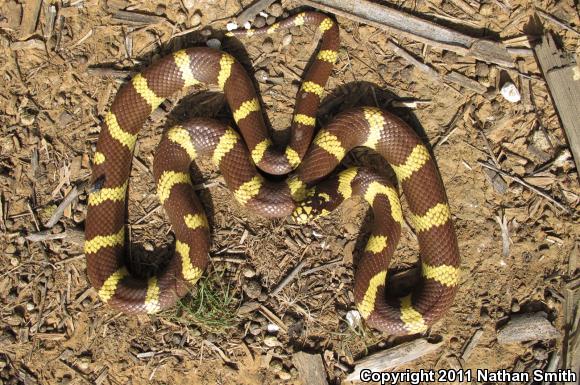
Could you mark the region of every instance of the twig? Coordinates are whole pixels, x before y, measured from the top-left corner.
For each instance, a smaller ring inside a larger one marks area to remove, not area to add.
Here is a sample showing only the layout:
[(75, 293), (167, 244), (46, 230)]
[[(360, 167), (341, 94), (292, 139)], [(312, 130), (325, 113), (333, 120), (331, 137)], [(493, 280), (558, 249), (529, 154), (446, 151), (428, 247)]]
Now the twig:
[(54, 226), (62, 217), (66, 208), (82, 193), (86, 186), (86, 183), (82, 183), (79, 187), (73, 186), (72, 190), (67, 194), (63, 200), (59, 205), (51, 217), (44, 226), (50, 228)]
[(423, 72), (435, 79), (441, 79), (439, 72), (432, 67), (415, 58), (414, 56), (403, 48), (396, 44), (392, 41), (388, 40), (386, 45), (398, 55), (402, 57)]
[(267, 318), (272, 322), (278, 325), (284, 332), (288, 332), (288, 328), (282, 321), (282, 320), (271, 311), (263, 305), (261, 303), (259, 306), (259, 311)]
[(536, 12), (543, 18), (579, 36), (580, 36), (580, 32), (574, 29), (567, 24), (559, 20), (553, 16), (544, 11), (540, 9), (536, 9)]
[(306, 264), (306, 260), (302, 260), (285, 278), (281, 281), (271, 293), (271, 297), (276, 295), (285, 287), (298, 275), (305, 265)]
[(135, 12), (133, 11), (127, 11), (117, 10), (113, 13), (112, 17), (117, 20), (122, 21), (139, 24), (145, 24), (149, 25), (161, 23), (167, 20), (164, 17)]
[(484, 333), (482, 329), (479, 329), (475, 331), (468, 343), (466, 344), (461, 357), (464, 361), (467, 361), (471, 355), (474, 349), (475, 349)]
[(339, 257), (339, 259), (330, 262), (326, 264), (309, 269), (301, 273), (301, 276), (305, 276), (308, 275), (337, 266), (341, 265), (343, 263), (343, 259)]
[(533, 192), (543, 197), (567, 213), (571, 215), (572, 210), (556, 200), (546, 193), (534, 186), (521, 179), (520, 177), (512, 175), (509, 173), (494, 166), (483, 161), (478, 161), (479, 164), (502, 175), (511, 179), (521, 185), (527, 188)]
[(255, 17), (258, 13), (262, 11), (271, 5), (276, 0), (258, 0), (253, 4), (245, 9), (236, 17), (236, 21), (239, 26), (241, 26)]
[(41, 231), (34, 233), (30, 234), (25, 237), (28, 241), (35, 242), (53, 240), (58, 239), (62, 239), (66, 238), (66, 232), (62, 232), (60, 233), (54, 234), (49, 230), (43, 230), (45, 231)]

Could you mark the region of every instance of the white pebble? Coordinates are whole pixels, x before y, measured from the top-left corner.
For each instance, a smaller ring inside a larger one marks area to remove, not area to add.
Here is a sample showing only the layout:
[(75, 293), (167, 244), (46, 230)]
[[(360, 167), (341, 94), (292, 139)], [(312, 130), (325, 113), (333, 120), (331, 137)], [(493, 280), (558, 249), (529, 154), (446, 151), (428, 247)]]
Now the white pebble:
[(238, 27), (237, 23), (233, 22), (229, 22), (228, 24), (227, 22), (226, 28), (228, 31), (232, 31), (238, 29)]
[(258, 14), (266, 18), (269, 16), (268, 13), (267, 13), (263, 11), (262, 11)]
[(277, 333), (279, 330), (279, 326), (275, 324), (271, 323), (270, 322), (267, 326), (267, 329), (268, 333)]
[(506, 82), (502, 87), (500, 92), (503, 97), (508, 101), (512, 103), (516, 103), (520, 101), (521, 100), (521, 96), (516, 86), (511, 82)]
[(350, 327), (354, 329), (361, 325), (361, 315), (359, 311), (355, 310), (352, 310), (347, 312), (346, 316), (346, 320)]
[(250, 25), (252, 24), (248, 21), (244, 23), (244, 28), (246, 29), (250, 29), (252, 25)]

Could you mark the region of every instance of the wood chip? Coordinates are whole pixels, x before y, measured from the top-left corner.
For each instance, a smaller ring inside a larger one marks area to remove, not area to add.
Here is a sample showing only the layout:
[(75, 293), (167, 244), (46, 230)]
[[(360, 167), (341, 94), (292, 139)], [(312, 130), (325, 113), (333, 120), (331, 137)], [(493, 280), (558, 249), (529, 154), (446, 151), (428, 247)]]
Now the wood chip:
[(433, 352), (439, 349), (443, 344), (443, 342), (433, 343), (428, 342), (426, 338), (421, 338), (375, 353), (355, 363), (354, 372), (347, 376), (346, 380), (352, 382), (359, 381), (361, 372), (364, 368), (379, 372), (388, 370), (402, 365), (415, 360), (425, 355)]
[(560, 333), (545, 317), (545, 313), (541, 312), (529, 314), (522, 314), (514, 315), (508, 323), (497, 332), (497, 339), (500, 344), (518, 343), (527, 341), (550, 340), (560, 337)]
[(559, 115), (571, 149), (576, 165), (576, 169), (580, 171), (580, 110), (577, 103), (580, 99), (580, 69), (573, 61), (570, 55), (567, 54), (558, 48), (551, 33), (547, 33), (542, 38), (541, 42), (535, 45), (534, 48), (539, 65), (543, 73), (557, 111)]
[(314, 385), (328, 385), (326, 372), (321, 355), (317, 354), (310, 354), (303, 352), (298, 352), (292, 355), (292, 362), (299, 372), (299, 378), (303, 384)]

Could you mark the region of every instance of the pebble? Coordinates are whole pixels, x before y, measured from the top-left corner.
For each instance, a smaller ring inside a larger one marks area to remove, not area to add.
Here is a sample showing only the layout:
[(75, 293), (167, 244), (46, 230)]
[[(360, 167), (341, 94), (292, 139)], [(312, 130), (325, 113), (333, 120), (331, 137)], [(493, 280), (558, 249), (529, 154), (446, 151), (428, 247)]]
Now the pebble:
[(197, 12), (194, 12), (190, 19), (189, 23), (192, 28), (201, 24), (202, 16), (201, 12), (199, 11), (195, 11)]
[(262, 16), (258, 16), (254, 19), (253, 25), (257, 28), (261, 28), (265, 26), (266, 24), (266, 18), (265, 18)]
[(271, 323), (270, 322), (267, 326), (267, 332), (270, 333), (277, 333), (279, 330), (279, 326), (275, 324)]
[(16, 238), (16, 242), (19, 246), (23, 246), (26, 242), (26, 241), (25, 237), (21, 236), (19, 236)]
[(238, 27), (237, 23), (233, 22), (228, 22), (226, 26), (226, 28), (228, 31), (232, 31), (238, 29)]
[(247, 278), (252, 278), (256, 275), (256, 271), (251, 267), (245, 267), (243, 270), (242, 274)]
[(511, 311), (512, 313), (516, 313), (520, 311), (521, 309), (521, 307), (518, 301), (516, 300), (514, 300), (511, 306)]
[(143, 249), (150, 252), (154, 250), (154, 245), (150, 242), (147, 241), (143, 243)]
[(260, 283), (254, 280), (245, 283), (243, 287), (243, 290), (249, 298), (253, 299), (257, 299), (261, 294), (262, 293), (262, 289)]
[(288, 372), (284, 370), (282, 370), (278, 373), (278, 377), (282, 380), (290, 380), (292, 377), (292, 375)]
[(183, 24), (187, 20), (187, 16), (184, 11), (179, 11), (177, 14), (176, 18), (176, 22), (179, 24)]
[(250, 327), (250, 332), (253, 336), (257, 336), (261, 334), (262, 330), (259, 324), (255, 324)]
[(221, 41), (218, 39), (214, 38), (207, 40), (206, 44), (208, 47), (216, 49), (220, 49), (221, 47)]
[(84, 371), (88, 370), (91, 362), (91, 360), (90, 358), (85, 356), (78, 359), (77, 366), (79, 370)]
[(61, 223), (57, 223), (52, 227), (51, 231), (53, 234), (57, 234), (62, 232), (64, 231), (64, 227)]
[(174, 334), (172, 337), (172, 341), (174, 345), (179, 345), (181, 343), (181, 339), (182, 337), (178, 334)]
[(85, 216), (83, 212), (80, 212), (78, 211), (73, 214), (73, 221), (76, 223), (81, 223), (85, 220), (84, 219)]
[(183, 0), (183, 4), (186, 9), (190, 10), (194, 8), (195, 4), (195, 0)]
[(166, 10), (166, 6), (163, 4), (158, 4), (155, 10), (155, 14), (157, 15), (161, 15), (165, 14)]
[(501, 88), (500, 92), (503, 97), (508, 101), (512, 103), (516, 103), (520, 101), (521, 100), (521, 96), (516, 86), (511, 82), (506, 82)]
[(270, 14), (275, 17), (279, 17), (281, 16), (283, 12), (283, 8), (281, 4), (276, 2), (271, 5), (269, 11)]
[(26, 307), (26, 308), (28, 311), (32, 311), (35, 307), (35, 304), (32, 302), (27, 302)]
[(268, 16), (266, 20), (266, 24), (269, 25), (271, 25), (275, 23), (276, 22), (276, 18), (273, 16)]
[(287, 46), (291, 44), (293, 38), (292, 34), (287, 34), (283, 37), (282, 42), (283, 46)]
[(255, 78), (260, 82), (266, 82), (269, 78), (269, 77), (268, 73), (264, 70), (263, 71), (262, 69), (255, 72)]
[(20, 120), (23, 125), (28, 126), (32, 125), (35, 122), (36, 116), (27, 112), (22, 112), (21, 115)]
[(206, 28), (201, 31), (201, 35), (207, 37), (212, 35), (212, 33), (211, 29)]
[(16, 247), (12, 244), (8, 244), (5, 249), (5, 253), (8, 254), (15, 254), (16, 250)]
[(281, 361), (279, 359), (273, 358), (270, 362), (270, 364), (269, 365), (272, 370), (272, 371), (277, 372), (281, 371), (283, 369), (283, 365)]
[(347, 312), (346, 316), (346, 320), (350, 327), (352, 328), (356, 328), (360, 326), (361, 324), (361, 315), (359, 311), (355, 310), (351, 310)]
[(264, 344), (269, 347), (273, 347), (280, 346), (280, 343), (275, 336), (266, 336), (264, 339)]
[(3, 359), (0, 359), (0, 370), (1, 370), (5, 367), (7, 366), (7, 362)]

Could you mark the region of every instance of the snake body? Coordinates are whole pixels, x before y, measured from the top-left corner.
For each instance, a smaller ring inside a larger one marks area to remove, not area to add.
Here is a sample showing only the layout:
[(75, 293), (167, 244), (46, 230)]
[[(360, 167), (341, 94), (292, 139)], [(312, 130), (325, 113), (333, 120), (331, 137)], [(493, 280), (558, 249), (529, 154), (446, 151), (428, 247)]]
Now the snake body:
[[(189, 170), (191, 163), (200, 157), (208, 156), (219, 169), (237, 201), (251, 211), (271, 218), (291, 215), (296, 222), (303, 223), (330, 212), (344, 200), (356, 195), (364, 197), (374, 212), (373, 229), (356, 272), (354, 292), (356, 306), (369, 325), (392, 334), (423, 333), (451, 307), (459, 281), (459, 251), (444, 188), (430, 153), (412, 129), (398, 117), (375, 107), (361, 107), (342, 112), (314, 136), (316, 110), (337, 55), (339, 43), (337, 23), (321, 13), (303, 12), (266, 28), (230, 33), (235, 36), (272, 33), (282, 28), (309, 24), (317, 27), (322, 36), (320, 47), (298, 92), (289, 143), (284, 149), (271, 143), (253, 84), (243, 67), (230, 54), (209, 48), (192, 48), (179, 51), (159, 60), (121, 87), (104, 119), (93, 161), (93, 192), (89, 195), (85, 249), (89, 279), (103, 302), (126, 313), (154, 313), (173, 306), (200, 277), (206, 267), (210, 241), (207, 218), (192, 186)], [(199, 84), (213, 84), (223, 90), (239, 131), (221, 122), (206, 118), (197, 118), (171, 128), (164, 133), (155, 155), (153, 169), (158, 195), (175, 233), (175, 252), (165, 268), (153, 277), (143, 279), (131, 274), (124, 261), (127, 189), (133, 152), (138, 132), (150, 114), (168, 97), (178, 91)], [(356, 146), (365, 146), (376, 151), (389, 162), (406, 197), (411, 212), (407, 216), (419, 239), (423, 280), (420, 286), (405, 298), (386, 297), (385, 286), (389, 262), (399, 240), (403, 218), (397, 190), (389, 181), (366, 168), (349, 168), (332, 177), (328, 177), (349, 151)], [(285, 180), (275, 182), (265, 178), (258, 168), (269, 174), (288, 174)]]

